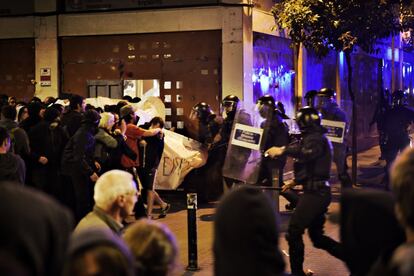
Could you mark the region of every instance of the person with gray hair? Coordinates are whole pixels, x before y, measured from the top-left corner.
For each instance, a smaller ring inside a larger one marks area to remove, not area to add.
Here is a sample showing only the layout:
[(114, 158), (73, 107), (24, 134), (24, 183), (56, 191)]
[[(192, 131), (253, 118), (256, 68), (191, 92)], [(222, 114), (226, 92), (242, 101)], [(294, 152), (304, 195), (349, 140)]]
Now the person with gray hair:
[(85, 216), (79, 223), (75, 229), (75, 233), (85, 228), (98, 227), (108, 228), (120, 235), (124, 227), (122, 223), (124, 219), (133, 213), (134, 206), (137, 200), (138, 192), (132, 175), (127, 172), (119, 170), (111, 170), (100, 176), (95, 185), (94, 190), (94, 197), (95, 205), (92, 211)]

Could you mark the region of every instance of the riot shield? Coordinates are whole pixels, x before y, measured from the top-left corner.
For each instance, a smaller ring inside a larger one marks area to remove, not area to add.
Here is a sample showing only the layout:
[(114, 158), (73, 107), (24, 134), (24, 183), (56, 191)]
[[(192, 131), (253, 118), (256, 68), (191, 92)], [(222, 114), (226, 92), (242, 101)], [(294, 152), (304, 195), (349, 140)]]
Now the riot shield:
[(263, 147), (266, 140), (267, 132), (265, 125), (266, 119), (270, 119), (271, 113), (265, 114), (253, 106), (245, 106), (240, 101), (234, 120), (225, 160), (222, 172), (223, 176), (232, 179), (248, 184), (256, 184), (258, 180), (264, 151)]

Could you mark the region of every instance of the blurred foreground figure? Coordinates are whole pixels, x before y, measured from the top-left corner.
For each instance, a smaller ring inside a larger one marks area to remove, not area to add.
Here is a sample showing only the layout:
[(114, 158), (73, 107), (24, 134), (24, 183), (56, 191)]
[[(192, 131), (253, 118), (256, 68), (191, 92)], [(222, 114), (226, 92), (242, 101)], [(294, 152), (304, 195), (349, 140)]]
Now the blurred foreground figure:
[(389, 190), (389, 170), (392, 163), (400, 152), (402, 152), (410, 143), (410, 138), (408, 132), (408, 126), (414, 122), (414, 110), (407, 106), (407, 95), (401, 90), (397, 90), (392, 95), (392, 108), (387, 111), (384, 116), (385, 117), (384, 128), (384, 137), (383, 156), (386, 160), (385, 175), (384, 181), (386, 190)]
[(245, 185), (234, 189), (225, 196), (217, 209), (214, 228), (214, 242), (213, 246), (214, 258), (214, 272), (216, 276), (223, 276), (232, 275), (245, 276), (258, 275), (262, 276), (283, 275), (285, 264), (278, 245), (278, 224), (276, 218), (276, 214), (269, 198), (264, 195), (262, 191), (254, 187)]
[[(396, 202), (395, 210), (398, 220), (404, 229), (406, 236), (406, 243), (398, 247), (392, 255), (393, 256), (387, 259), (388, 262), (382, 262), (383, 266), (375, 271), (377, 273), (381, 273), (381, 275), (388, 275), (403, 276), (414, 275), (414, 191), (414, 150), (408, 147), (396, 160), (391, 168), (391, 177), (392, 189)], [(388, 256), (391, 256), (392, 252), (388, 252)]]
[(73, 228), (73, 219), (69, 211), (54, 200), (42, 193), (30, 188), (19, 186), (14, 183), (2, 182), (0, 186), (0, 220), (4, 222), (0, 228), (0, 251), (4, 252), (21, 264), (24, 269), (32, 276), (53, 276), (60, 275), (70, 234)]
[(101, 228), (91, 228), (80, 232), (73, 235), (71, 239), (65, 264), (63, 276), (89, 276), (93, 275), (114, 276), (134, 276), (134, 262), (131, 253), (122, 239), (107, 229)]
[(135, 259), (135, 271), (136, 275), (145, 276), (163, 276), (172, 275), (172, 273), (176, 267), (178, 255), (178, 251), (175, 237), (165, 225), (146, 219), (142, 219), (129, 226), (124, 235), (124, 239), (131, 251)]
[(383, 275), (382, 272), (378, 274), (378, 265), (380, 271), (383, 271), (382, 267), (387, 265), (394, 249), (405, 240), (403, 229), (399, 224), (394, 213), (395, 202), (391, 194), (386, 191), (350, 189), (342, 193), (341, 204), (340, 229), (344, 255), (344, 260), (351, 274), (356, 276), (369, 275), (376, 276)]

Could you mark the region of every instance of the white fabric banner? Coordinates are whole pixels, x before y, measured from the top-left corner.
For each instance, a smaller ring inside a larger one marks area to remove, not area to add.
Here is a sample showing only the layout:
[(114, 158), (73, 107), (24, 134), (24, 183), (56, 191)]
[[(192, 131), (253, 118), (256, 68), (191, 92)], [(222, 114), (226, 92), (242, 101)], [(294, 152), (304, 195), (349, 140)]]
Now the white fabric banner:
[[(138, 103), (127, 103), (130, 105), (134, 106), (137, 111), (136, 112), (140, 119), (139, 120), (138, 125), (141, 125), (145, 123), (150, 121), (153, 117), (157, 116), (165, 120), (165, 108), (164, 104), (160, 98), (152, 96), (142, 97), (142, 100)], [(103, 110), (105, 105), (115, 105), (123, 99), (115, 99), (104, 97), (98, 97), (96, 98), (86, 98), (85, 101), (88, 104), (90, 104), (95, 107), (101, 107)], [(69, 100), (58, 100), (57, 103), (65, 106), (69, 105)]]
[(197, 141), (168, 130), (164, 130), (165, 136), (164, 140), (165, 144), (163, 155), (155, 178), (155, 189), (172, 190), (177, 189), (182, 182), (184, 178), (192, 169), (201, 167), (207, 162), (207, 150)]

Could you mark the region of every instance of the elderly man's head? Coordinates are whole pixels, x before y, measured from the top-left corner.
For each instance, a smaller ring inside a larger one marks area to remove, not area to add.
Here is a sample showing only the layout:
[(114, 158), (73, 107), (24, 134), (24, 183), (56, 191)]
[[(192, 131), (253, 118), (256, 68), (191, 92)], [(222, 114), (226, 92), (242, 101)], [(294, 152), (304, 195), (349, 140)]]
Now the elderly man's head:
[(102, 209), (107, 211), (119, 208), (121, 217), (125, 218), (129, 215), (132, 214), (134, 206), (137, 200), (138, 191), (137, 190), (136, 185), (131, 174), (127, 172), (119, 170), (112, 170), (107, 172), (100, 176), (95, 185), (94, 190), (94, 198), (96, 206)]

